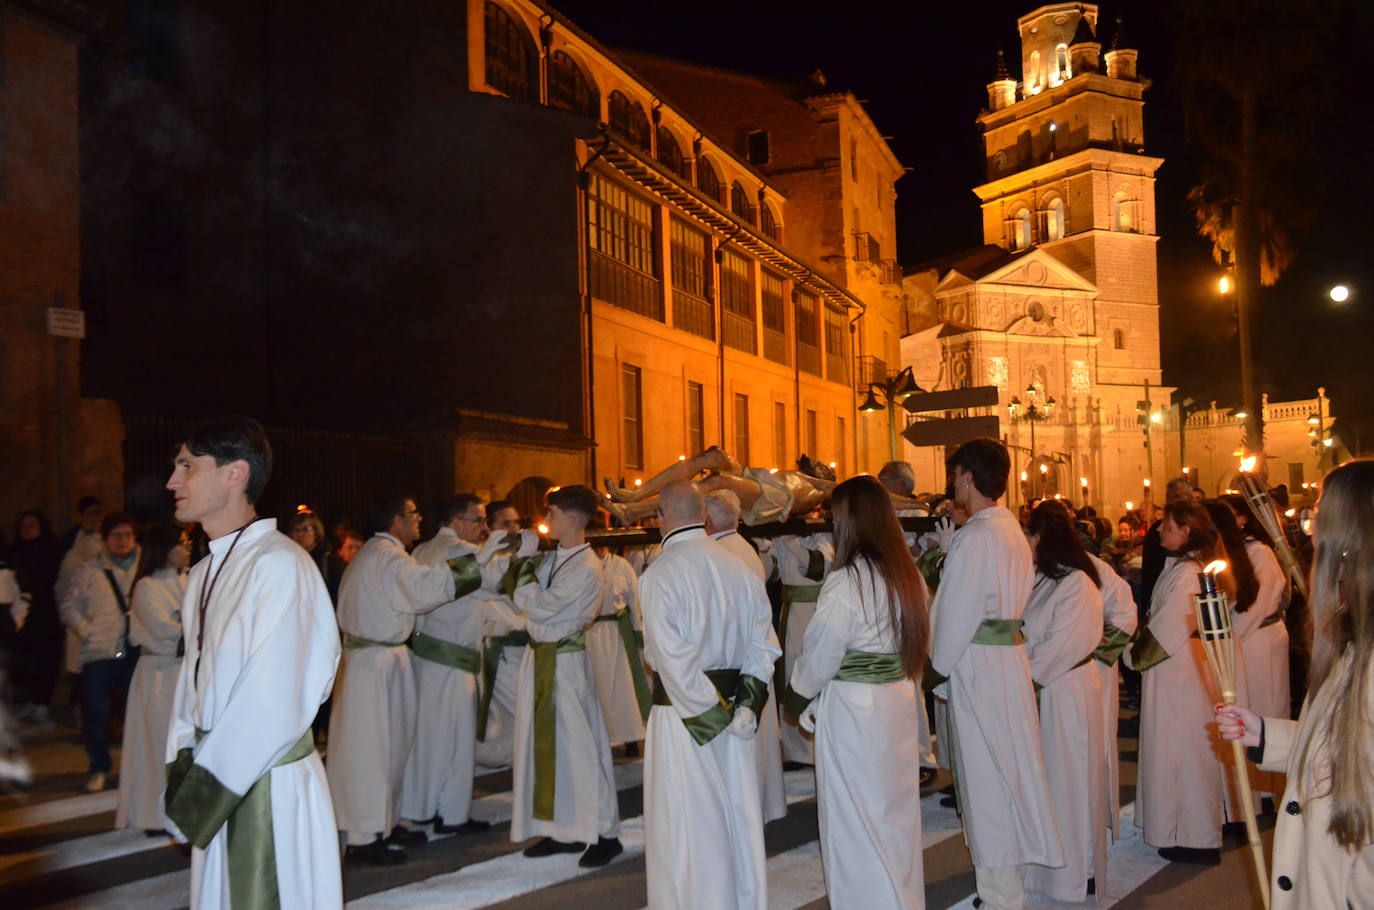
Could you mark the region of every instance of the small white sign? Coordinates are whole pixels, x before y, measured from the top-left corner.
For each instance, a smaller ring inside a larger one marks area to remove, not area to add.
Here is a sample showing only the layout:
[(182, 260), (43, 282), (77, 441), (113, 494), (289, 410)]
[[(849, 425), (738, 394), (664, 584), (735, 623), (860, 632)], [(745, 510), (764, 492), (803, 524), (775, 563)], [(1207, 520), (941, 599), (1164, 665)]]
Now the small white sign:
[(61, 337), (84, 338), (86, 333), (84, 310), (55, 307), (49, 307), (47, 311), (47, 330), (48, 334)]

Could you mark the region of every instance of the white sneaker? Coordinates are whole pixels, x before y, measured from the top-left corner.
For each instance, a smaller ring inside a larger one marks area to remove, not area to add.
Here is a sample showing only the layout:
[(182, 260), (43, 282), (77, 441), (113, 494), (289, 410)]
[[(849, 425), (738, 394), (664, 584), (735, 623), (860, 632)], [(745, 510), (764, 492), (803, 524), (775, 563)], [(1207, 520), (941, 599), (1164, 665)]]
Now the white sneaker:
[(106, 790), (107, 780), (107, 776), (105, 772), (93, 772), (88, 778), (84, 788), (86, 792), (100, 792)]

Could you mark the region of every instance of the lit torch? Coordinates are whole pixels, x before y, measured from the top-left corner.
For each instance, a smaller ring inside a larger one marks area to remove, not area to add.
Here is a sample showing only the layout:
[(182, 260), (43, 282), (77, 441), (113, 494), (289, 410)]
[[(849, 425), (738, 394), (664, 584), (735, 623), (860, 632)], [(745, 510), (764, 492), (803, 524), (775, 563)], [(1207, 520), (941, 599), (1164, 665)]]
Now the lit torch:
[[(1236, 704), (1236, 653), (1227, 593), (1217, 587), (1217, 574), (1229, 568), (1224, 560), (1215, 560), (1207, 565), (1199, 576), (1200, 593), (1194, 596), (1194, 607), (1200, 639), (1221, 693), (1222, 704)], [(1269, 909), (1268, 879), (1262, 845), (1258, 831), (1244, 751), (1241, 741), (1237, 739), (1231, 742), (1241, 805), (1249, 843), (1256, 868), (1260, 891), (1265, 910)]]
[(1241, 459), (1241, 473), (1236, 482), (1249, 504), (1251, 511), (1263, 527), (1271, 542), (1279, 559), (1296, 588), (1306, 601), (1308, 594), (1307, 578), (1301, 570), (1296, 557), (1288, 543), (1280, 514), (1264, 484), (1252, 473), (1257, 459), (1252, 455)]

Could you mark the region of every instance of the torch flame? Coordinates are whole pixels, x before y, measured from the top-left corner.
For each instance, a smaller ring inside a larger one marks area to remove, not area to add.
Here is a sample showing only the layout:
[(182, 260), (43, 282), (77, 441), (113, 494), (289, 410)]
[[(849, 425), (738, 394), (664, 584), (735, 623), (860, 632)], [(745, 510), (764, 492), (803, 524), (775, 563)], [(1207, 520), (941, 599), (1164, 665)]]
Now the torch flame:
[(1251, 455), (1242, 458), (1240, 462), (1240, 471), (1243, 473), (1252, 473), (1257, 463), (1257, 456)]
[(537, 525), (537, 530), (540, 535), (547, 535), (550, 529), (548, 525), (542, 522)]
[(1228, 563), (1224, 560), (1215, 560), (1207, 564), (1203, 571), (1204, 574), (1214, 575), (1224, 571), (1228, 568)]

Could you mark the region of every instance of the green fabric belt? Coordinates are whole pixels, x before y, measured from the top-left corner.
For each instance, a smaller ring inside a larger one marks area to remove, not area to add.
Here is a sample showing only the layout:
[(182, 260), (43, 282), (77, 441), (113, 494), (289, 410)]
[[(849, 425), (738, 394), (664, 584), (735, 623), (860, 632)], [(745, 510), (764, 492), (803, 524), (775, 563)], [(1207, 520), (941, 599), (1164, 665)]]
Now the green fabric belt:
[(557, 655), (585, 651), (585, 634), (580, 631), (555, 642), (530, 642), (534, 658), (534, 687), (533, 704), (534, 772), (533, 817), (545, 821), (554, 821), (556, 778), (556, 737)]
[[(849, 650), (845, 655), (833, 679), (837, 681), (882, 685), (906, 680), (907, 676), (899, 655), (892, 653), (880, 653)], [(798, 718), (816, 696), (808, 697), (796, 693), (789, 684), (784, 695), (784, 710), (791, 717)]]
[(482, 656), (479, 651), (456, 643), (450, 642), (417, 632), (410, 641), (410, 647), (416, 656), (435, 663), (476, 675), (481, 672)]
[(1124, 650), (1130, 645), (1133, 635), (1127, 633), (1110, 623), (1105, 623), (1104, 628), (1104, 634), (1097, 647), (1091, 656), (1110, 668), (1115, 664)]
[(488, 637), (483, 643), (482, 658), (482, 693), (479, 703), (476, 724), (476, 740), (485, 743), (486, 730), (495, 683), (504, 649), (508, 647), (524, 647), (529, 645), (530, 641), (528, 633), (522, 629), (503, 636)]
[(1023, 644), (1027, 639), (1022, 632), (1023, 620), (1019, 619), (1002, 620), (988, 619), (981, 622), (971, 641), (972, 644), (999, 646), (1011, 646)]
[(1285, 611), (1284, 607), (1265, 617), (1261, 622), (1258, 628), (1263, 628), (1278, 623), (1284, 619)]
[(1146, 624), (1139, 630), (1131, 652), (1133, 668), (1138, 672), (1143, 672), (1150, 669), (1171, 656), (1157, 640)]
[(546, 554), (538, 554), (528, 557), (516, 557), (512, 558), (506, 572), (502, 578), (501, 585), (507, 597), (513, 597), (515, 590), (527, 584), (537, 581), (537, 571), (544, 559)]
[(386, 642), (371, 640), (345, 632), (342, 637), (343, 647), (349, 650), (360, 650), (373, 647), (388, 648), (401, 647), (405, 645), (407, 641)]
[(792, 603), (814, 603), (818, 601), (822, 585), (782, 585), (782, 603), (780, 615), (778, 632), (780, 644), (786, 650), (787, 630), (790, 613), (790, 607)]
[(937, 591), (947, 553), (937, 546), (933, 546), (927, 550), (916, 560), (918, 568), (932, 594)]
[[(717, 691), (719, 703), (701, 714), (691, 718), (684, 718), (683, 723), (698, 745), (704, 745), (712, 740), (728, 726), (737, 707), (748, 707), (759, 717), (768, 702), (768, 686), (766, 682), (735, 669), (726, 668), (703, 671)], [(671, 700), (661, 681), (661, 677), (656, 674), (654, 678), (653, 695), (653, 705), (671, 706)]]
[[(207, 770), (193, 763), (192, 748), (182, 748), (167, 772), (166, 810), (168, 816), (197, 848), (206, 849), (222, 826), (226, 827), (227, 856), (231, 910), (280, 910), (270, 787), (270, 770), (256, 781), (242, 798), (228, 790)], [(299, 740), (273, 767), (281, 767), (304, 759), (314, 751), (313, 733), (308, 727)], [(206, 735), (205, 731), (196, 729), (196, 743)]]

